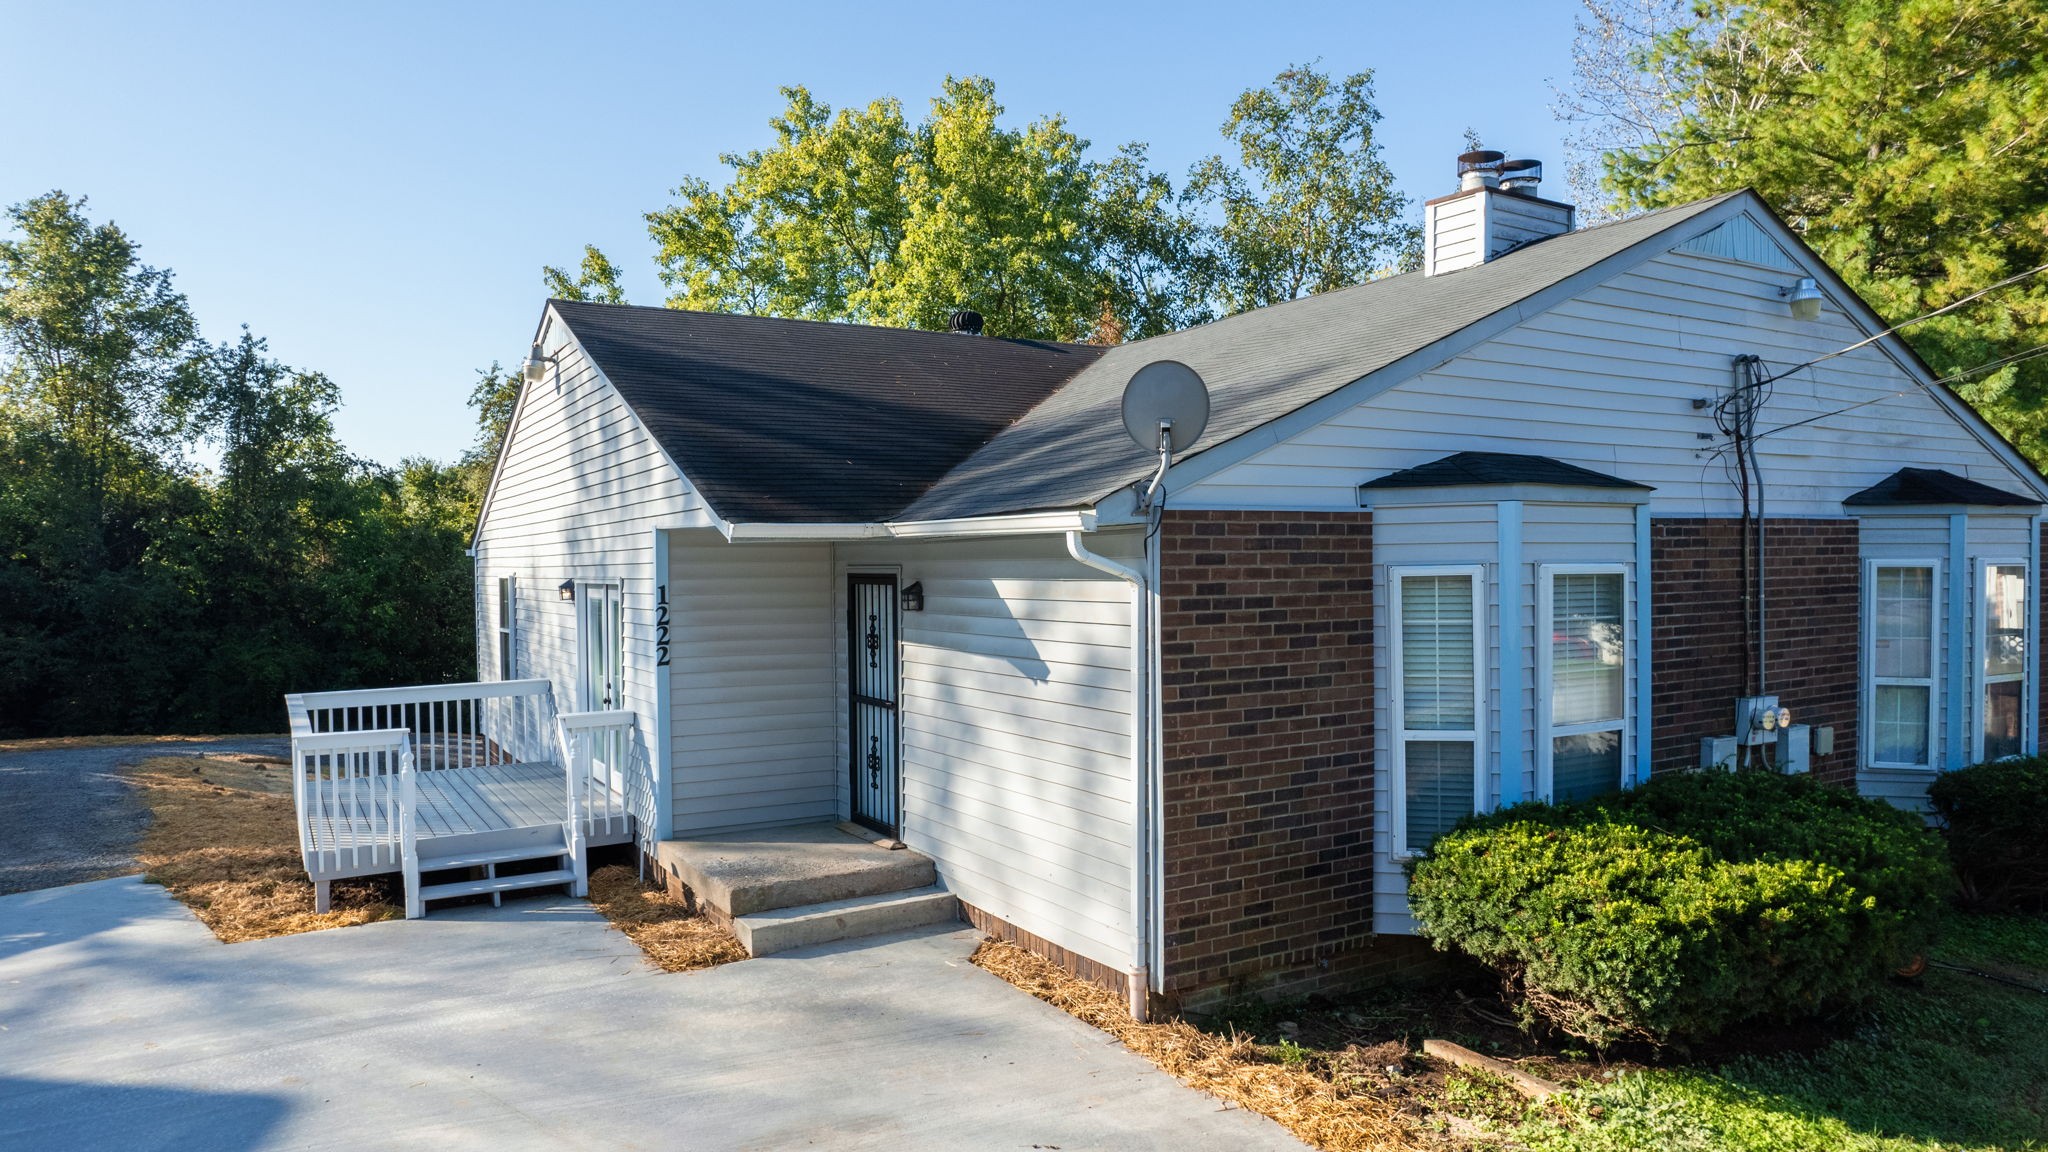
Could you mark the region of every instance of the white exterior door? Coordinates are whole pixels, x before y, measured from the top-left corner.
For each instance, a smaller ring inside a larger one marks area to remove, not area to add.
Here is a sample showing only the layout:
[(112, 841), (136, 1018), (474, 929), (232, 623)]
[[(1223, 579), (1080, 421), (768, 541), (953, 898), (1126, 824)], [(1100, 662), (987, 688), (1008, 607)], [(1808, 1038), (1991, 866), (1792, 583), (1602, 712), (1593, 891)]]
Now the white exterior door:
[[(616, 584), (586, 584), (579, 586), (579, 639), (582, 666), (581, 709), (588, 712), (625, 709), (622, 589)], [(592, 748), (592, 778), (614, 789), (622, 789), (625, 751), (621, 735), (613, 733), (597, 737)]]

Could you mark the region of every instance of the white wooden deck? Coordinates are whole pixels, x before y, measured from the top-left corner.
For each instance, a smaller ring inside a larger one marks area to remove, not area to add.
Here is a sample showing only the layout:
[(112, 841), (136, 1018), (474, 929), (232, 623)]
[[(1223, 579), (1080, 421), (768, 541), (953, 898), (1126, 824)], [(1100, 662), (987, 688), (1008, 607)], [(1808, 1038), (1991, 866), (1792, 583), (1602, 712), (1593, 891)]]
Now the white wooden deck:
[[(423, 915), (426, 900), (560, 882), (582, 895), (589, 846), (629, 842), (635, 821), (618, 785), (629, 776), (600, 766), (601, 761), (624, 764), (635, 714), (621, 711), (557, 715), (544, 680), (298, 695), (286, 698), (292, 716), (294, 785), (303, 859), (323, 905), (332, 880), (390, 872), (403, 873), (409, 916)], [(551, 859), (568, 867), (500, 877), (497, 865)], [(481, 869), (483, 878), (422, 885), (421, 873)]]

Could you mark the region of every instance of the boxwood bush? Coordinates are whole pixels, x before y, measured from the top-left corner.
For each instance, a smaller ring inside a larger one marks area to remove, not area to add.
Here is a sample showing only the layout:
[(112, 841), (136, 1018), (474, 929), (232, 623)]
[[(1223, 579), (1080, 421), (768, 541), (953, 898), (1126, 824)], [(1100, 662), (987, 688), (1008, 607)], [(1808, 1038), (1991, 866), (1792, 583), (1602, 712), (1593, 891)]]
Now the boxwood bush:
[(1529, 1022), (1542, 1022), (1601, 1046), (1628, 1039), (1656, 1043), (1711, 1036), (1747, 1019), (1792, 1019), (1867, 994), (1894, 968), (1926, 945), (1950, 882), (1940, 842), (1912, 815), (1841, 789), (1770, 773), (1703, 772), (1661, 776), (1631, 791), (1566, 805), (1528, 804), (1465, 820), (1411, 867), (1409, 899), (1423, 933), (1441, 948), (1457, 948), (1498, 969)]
[(2038, 910), (2048, 906), (2048, 759), (2033, 757), (1983, 763), (1937, 776), (1928, 793), (1937, 816), (1942, 820), (1964, 902), (1985, 907)]

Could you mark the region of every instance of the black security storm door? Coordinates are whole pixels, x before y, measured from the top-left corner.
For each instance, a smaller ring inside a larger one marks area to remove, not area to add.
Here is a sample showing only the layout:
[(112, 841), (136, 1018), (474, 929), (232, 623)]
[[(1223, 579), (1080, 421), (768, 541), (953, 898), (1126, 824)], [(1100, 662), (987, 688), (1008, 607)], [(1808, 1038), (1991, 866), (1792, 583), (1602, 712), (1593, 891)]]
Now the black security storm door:
[(849, 626), (850, 753), (852, 812), (854, 821), (891, 837), (900, 831), (899, 680), (897, 631), (898, 609), (897, 581), (894, 575), (850, 574), (848, 592)]

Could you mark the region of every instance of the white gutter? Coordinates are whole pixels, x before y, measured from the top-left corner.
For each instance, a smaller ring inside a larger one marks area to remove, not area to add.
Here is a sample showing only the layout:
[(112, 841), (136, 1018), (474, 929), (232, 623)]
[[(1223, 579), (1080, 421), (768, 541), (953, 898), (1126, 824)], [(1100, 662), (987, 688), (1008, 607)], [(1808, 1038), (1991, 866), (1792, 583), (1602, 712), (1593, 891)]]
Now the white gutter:
[(1094, 510), (1070, 510), (999, 516), (926, 521), (830, 523), (737, 523), (721, 520), (717, 527), (730, 542), (825, 541), (878, 539), (932, 539), (1031, 535), (1061, 532), (1093, 532), (1097, 524)]
[(1130, 583), (1133, 628), (1132, 673), (1134, 690), (1131, 731), (1131, 763), (1133, 820), (1131, 845), (1132, 959), (1128, 976), (1129, 1009), (1134, 1019), (1145, 1023), (1149, 1014), (1149, 890), (1146, 850), (1151, 838), (1151, 820), (1147, 803), (1150, 759), (1150, 598), (1144, 572), (1087, 550), (1079, 530), (1075, 529), (1065, 532), (1066, 546), (1073, 559)]

